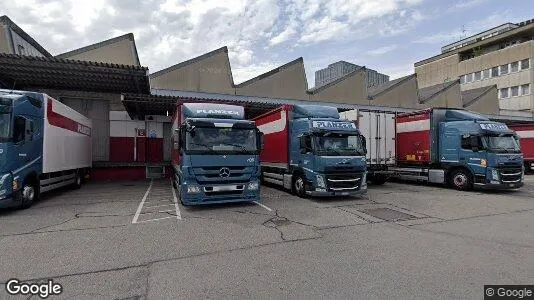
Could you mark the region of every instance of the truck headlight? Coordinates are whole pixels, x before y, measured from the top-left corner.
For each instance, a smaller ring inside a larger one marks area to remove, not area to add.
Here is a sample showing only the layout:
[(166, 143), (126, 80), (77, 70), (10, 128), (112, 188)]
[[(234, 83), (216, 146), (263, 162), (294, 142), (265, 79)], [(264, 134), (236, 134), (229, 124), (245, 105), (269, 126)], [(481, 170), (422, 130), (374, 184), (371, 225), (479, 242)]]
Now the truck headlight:
[(484, 167), (488, 166), (487, 165), (487, 160), (483, 159), (480, 160), (480, 165)]
[(326, 188), (324, 177), (323, 175), (316, 175), (317, 185), (317, 187), (324, 188)]
[(200, 189), (199, 186), (188, 186), (187, 189), (187, 193), (192, 194), (200, 193)]
[(492, 178), (493, 180), (497, 180), (497, 181), (499, 180), (499, 176), (498, 171), (497, 169), (492, 169)]
[(14, 180), (13, 178), (12, 187), (13, 191), (19, 190), (18, 189), (18, 181), (16, 177)]
[(247, 189), (250, 190), (258, 190), (259, 186), (259, 183), (257, 182), (250, 182), (248, 185)]

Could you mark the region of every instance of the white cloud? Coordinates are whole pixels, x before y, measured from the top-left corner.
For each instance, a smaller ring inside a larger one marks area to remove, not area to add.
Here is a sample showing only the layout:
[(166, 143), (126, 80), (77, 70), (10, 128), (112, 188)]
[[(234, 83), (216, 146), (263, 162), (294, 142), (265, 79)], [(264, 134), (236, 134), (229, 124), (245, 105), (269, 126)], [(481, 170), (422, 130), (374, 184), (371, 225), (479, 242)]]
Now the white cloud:
[(113, 0), (79, 0), (75, 1), (59, 0), (16, 0), (3, 3), (1, 10), (53, 54), (58, 54), (130, 32), (134, 33), (141, 63), (153, 72), (227, 45), (235, 79), (248, 79), (277, 66), (272, 62), (282, 60), (270, 49), (276, 45), (290, 45), (288, 52), (298, 46), (311, 46), (316, 44), (342, 40), (348, 42), (375, 35), (390, 36), (407, 31), (423, 18), (416, 7), (422, 0), (234, 0), (230, 1), (210, 0), (139, 0), (135, 1)]
[(398, 49), (398, 45), (392, 44), (394, 45), (389, 45), (381, 47), (367, 51), (367, 54), (373, 56), (379, 56), (393, 51), (397, 49)]
[(463, 0), (455, 3), (451, 6), (450, 11), (465, 9), (474, 7), (482, 4), (488, 1), (489, 0)]

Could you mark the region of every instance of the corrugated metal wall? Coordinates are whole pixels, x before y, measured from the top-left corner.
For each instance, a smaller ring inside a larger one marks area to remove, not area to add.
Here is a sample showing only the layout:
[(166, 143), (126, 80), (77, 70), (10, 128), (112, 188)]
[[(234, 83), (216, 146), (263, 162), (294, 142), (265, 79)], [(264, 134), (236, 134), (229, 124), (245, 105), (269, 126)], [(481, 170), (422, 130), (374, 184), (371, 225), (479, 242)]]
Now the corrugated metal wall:
[(110, 129), (109, 112), (109, 100), (87, 99), (79, 98), (61, 97), (60, 101), (84, 115), (92, 120), (92, 149), (93, 161), (109, 161)]

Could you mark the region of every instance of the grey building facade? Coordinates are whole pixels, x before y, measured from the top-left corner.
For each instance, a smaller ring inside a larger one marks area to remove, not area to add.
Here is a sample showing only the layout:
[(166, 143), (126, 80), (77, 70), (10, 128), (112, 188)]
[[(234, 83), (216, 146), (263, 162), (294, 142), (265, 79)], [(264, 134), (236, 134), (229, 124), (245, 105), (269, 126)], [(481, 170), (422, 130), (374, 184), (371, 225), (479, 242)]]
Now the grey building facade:
[[(363, 68), (361, 66), (357, 65), (344, 61), (339, 61), (329, 65), (327, 68), (319, 70), (315, 72), (315, 87), (319, 87), (325, 85), (338, 79), (348, 74), (357, 69)], [(366, 68), (367, 82), (367, 86), (372, 86), (381, 84), (389, 81), (389, 76), (378, 72), (375, 70)]]

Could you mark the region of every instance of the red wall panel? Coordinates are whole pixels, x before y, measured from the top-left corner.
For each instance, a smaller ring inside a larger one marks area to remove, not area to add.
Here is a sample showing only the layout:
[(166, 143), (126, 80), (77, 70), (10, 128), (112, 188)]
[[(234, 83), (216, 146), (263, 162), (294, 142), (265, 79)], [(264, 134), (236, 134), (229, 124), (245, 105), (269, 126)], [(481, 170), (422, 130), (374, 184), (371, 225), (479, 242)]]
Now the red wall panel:
[[(289, 143), (289, 131), (288, 120), (291, 107), (285, 105), (280, 108), (272, 111), (256, 118), (254, 120), (256, 124), (264, 134), (264, 148), (260, 155), (260, 159), (262, 162), (273, 163), (288, 163)], [(266, 128), (270, 126), (275, 127), (283, 126), (284, 128), (280, 131), (275, 130), (273, 133), (271, 128)], [(282, 113), (282, 111), (285, 115), (285, 118)]]
[(134, 162), (134, 137), (110, 137), (110, 161), (115, 162)]

